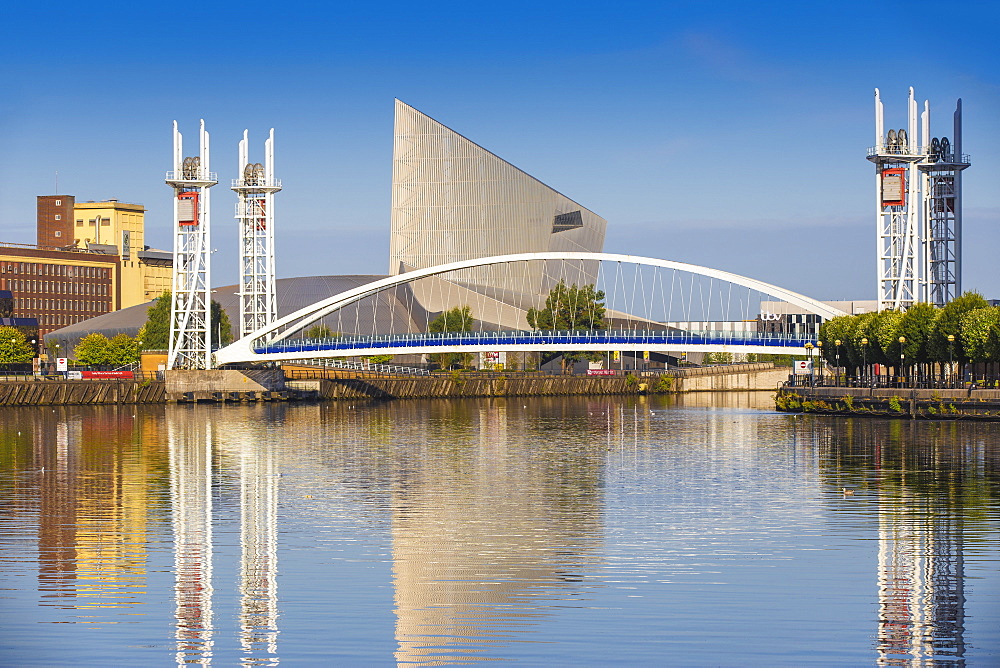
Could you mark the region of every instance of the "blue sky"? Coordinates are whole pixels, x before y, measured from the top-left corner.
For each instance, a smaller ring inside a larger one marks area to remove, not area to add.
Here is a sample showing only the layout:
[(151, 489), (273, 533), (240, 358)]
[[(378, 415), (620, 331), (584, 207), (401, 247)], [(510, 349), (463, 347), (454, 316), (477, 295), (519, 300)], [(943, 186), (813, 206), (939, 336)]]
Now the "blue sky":
[(0, 48), (0, 156), (0, 241), (33, 243), (35, 196), (60, 191), (86, 201), (114, 198), (147, 206), (147, 243), (170, 248), (170, 192), (161, 179), (170, 166), (171, 122), (178, 119), (190, 154), (196, 145), (198, 119), (204, 117), (212, 137), (212, 166), (223, 182), (213, 190), (213, 284), (237, 282), (235, 196), (223, 185), (236, 175), (237, 141), (249, 127), (252, 159), (260, 160), (267, 130), (276, 130), (276, 172), (286, 185), (275, 202), (279, 276), (386, 272), (388, 251), (393, 97), (404, 100), (608, 219), (607, 250), (699, 263), (744, 274), (825, 299), (875, 298), (874, 172), (864, 153), (874, 142), (872, 89), (882, 90), (887, 127), (903, 127), (908, 86), (931, 104), (932, 135), (948, 135), (956, 98), (964, 99), (965, 151), (973, 157), (965, 178), (965, 287), (1000, 299), (1000, 122), (1000, 2), (762, 3), (738, 2), (266, 3), (252, 2), (176, 5), (160, 3), (22, 3), (5, 9)]

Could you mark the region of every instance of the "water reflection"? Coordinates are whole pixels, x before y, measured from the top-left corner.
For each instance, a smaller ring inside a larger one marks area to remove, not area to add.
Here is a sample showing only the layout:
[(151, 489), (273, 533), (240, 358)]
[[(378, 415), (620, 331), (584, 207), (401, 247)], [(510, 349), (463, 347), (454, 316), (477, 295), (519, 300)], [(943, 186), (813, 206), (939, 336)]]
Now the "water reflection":
[(213, 562), (212, 445), (213, 423), (183, 407), (167, 407), (166, 428), (169, 441), (171, 498), (174, 552), (176, 660), (178, 664), (192, 663), (211, 664), (213, 645)]
[[(588, 398), (208, 407), (111, 407), (8, 410), (0, 415), (0, 490), (3, 572), (37, 583), (38, 603), (92, 629), (100, 612), (110, 626), (126, 616), (160, 641), (156, 662), (274, 665), (306, 660), (327, 642), (329, 629), (356, 615), (369, 628), (374, 662), (429, 665), (524, 659), (534, 641), (559, 644), (567, 662), (586, 663), (589, 656), (564, 638), (568, 626), (580, 623), (577, 640), (629, 632), (621, 619), (667, 638), (679, 628), (706, 635), (716, 623), (743, 629), (747, 607), (780, 595), (783, 587), (753, 565), (797, 566), (821, 599), (859, 601), (860, 648), (843, 662), (885, 665), (960, 665), (997, 636), (977, 636), (973, 583), (995, 559), (1000, 479), (1000, 425), (800, 417), (754, 412), (749, 405), (726, 406), (703, 395), (670, 402), (657, 398)], [(303, 605), (301, 587), (322, 571), (336, 600), (317, 596), (319, 608)], [(824, 578), (821, 568), (845, 557), (860, 565), (853, 581)], [(783, 637), (790, 656), (807, 657), (810, 642), (792, 625)], [(728, 663), (733, 654), (707, 654), (703, 649), (678, 655), (678, 663)], [(351, 560), (373, 566), (368, 588), (344, 578)], [(323, 631), (304, 640), (301, 626), (309, 615), (322, 618)], [(377, 545), (373, 552), (341, 550), (351, 541)], [(642, 663), (644, 658), (622, 647), (622, 663)], [(158, 619), (151, 604), (174, 599)], [(828, 536), (847, 536), (842, 543), (831, 551)], [(156, 592), (157, 571), (172, 578)], [(136, 663), (134, 655), (122, 654), (119, 663)], [(735, 581), (740, 587), (712, 596)]]
[(398, 450), (400, 465), (408, 472), (392, 486), (392, 550), (398, 663), (428, 665), (495, 659), (486, 649), (526, 634), (546, 616), (543, 600), (570, 599), (580, 594), (584, 572), (592, 571), (599, 559), (602, 509), (601, 489), (602, 447), (586, 442), (556, 444), (538, 440), (524, 419), (510, 420), (506, 400), (475, 403), (433, 402), (424, 428), (406, 434), (406, 448)]
[[(278, 503), (280, 474), (275, 451), (277, 446), (262, 427), (263, 420), (243, 421), (242, 428), (227, 424), (219, 439), (220, 450), (232, 458), (232, 466), (239, 471), (240, 498), (239, 639), (243, 654), (242, 665), (278, 665), (278, 637)], [(260, 414), (262, 406), (248, 409)]]
[[(30, 448), (30, 464), (22, 481), (26, 492), (37, 494), (38, 590), (45, 604), (80, 610), (138, 604), (145, 590), (147, 577), (147, 526), (150, 520), (150, 499), (152, 491), (147, 481), (157, 457), (137, 426), (131, 407), (111, 407), (96, 414), (80, 415), (66, 407), (23, 413), (31, 419), (18, 422), (17, 435), (5, 434), (4, 442), (17, 456), (17, 444)], [(30, 512), (30, 502), (13, 511)]]
[(223, 476), (236, 471), (239, 485), (240, 545), (238, 584), (240, 610), (238, 636), (243, 655), (240, 665), (278, 665), (278, 657), (278, 484), (280, 475), (276, 461), (275, 443), (260, 426), (260, 419), (267, 417), (259, 405), (229, 412), (215, 410), (212, 419), (206, 419), (205, 412), (189, 406), (168, 406), (165, 415), (169, 443), (175, 556), (175, 579), (177, 664), (211, 663), (215, 644), (213, 620), (213, 521), (218, 513), (213, 508), (213, 488)]
[(878, 594), (877, 665), (965, 665), (965, 585), (964, 558), (966, 534), (978, 535), (965, 524), (965, 516), (976, 506), (985, 511), (992, 501), (998, 469), (995, 449), (988, 448), (991, 438), (970, 439), (968, 427), (955, 423), (919, 423), (911, 421), (841, 420), (821, 421), (827, 432), (831, 460), (839, 478), (874, 494), (878, 526)]

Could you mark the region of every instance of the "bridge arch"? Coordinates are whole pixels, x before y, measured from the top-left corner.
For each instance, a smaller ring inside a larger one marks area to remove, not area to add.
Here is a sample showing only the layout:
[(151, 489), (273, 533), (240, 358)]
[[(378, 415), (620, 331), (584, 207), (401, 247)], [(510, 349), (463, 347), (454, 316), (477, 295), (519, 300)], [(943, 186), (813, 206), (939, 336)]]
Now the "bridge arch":
[(541, 252), (504, 255), (453, 262), (415, 270), (377, 280), (340, 293), (293, 312), (215, 352), (215, 365), (264, 359), (253, 350), (257, 345), (285, 340), (328, 315), (379, 293), (423, 279), (465, 270), (536, 261), (559, 262), (570, 261), (625, 264), (683, 272), (740, 286), (791, 304), (826, 319), (844, 315), (843, 311), (801, 294), (778, 286), (727, 271), (681, 262), (633, 255), (583, 252)]

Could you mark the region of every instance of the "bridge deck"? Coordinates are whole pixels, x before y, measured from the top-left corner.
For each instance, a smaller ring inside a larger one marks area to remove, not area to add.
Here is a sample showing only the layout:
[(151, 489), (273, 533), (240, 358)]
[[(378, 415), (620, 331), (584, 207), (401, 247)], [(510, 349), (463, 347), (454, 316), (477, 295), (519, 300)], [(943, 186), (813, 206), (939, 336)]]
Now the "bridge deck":
[(328, 354), (377, 354), (381, 349), (396, 354), (403, 352), (433, 352), (518, 349), (545, 349), (648, 350), (715, 348), (720, 349), (765, 348), (774, 353), (803, 352), (805, 344), (813, 337), (781, 334), (713, 331), (694, 332), (645, 330), (588, 330), (584, 331), (512, 331), (425, 333), (286, 340), (253, 346), (256, 355), (285, 355), (293, 353)]

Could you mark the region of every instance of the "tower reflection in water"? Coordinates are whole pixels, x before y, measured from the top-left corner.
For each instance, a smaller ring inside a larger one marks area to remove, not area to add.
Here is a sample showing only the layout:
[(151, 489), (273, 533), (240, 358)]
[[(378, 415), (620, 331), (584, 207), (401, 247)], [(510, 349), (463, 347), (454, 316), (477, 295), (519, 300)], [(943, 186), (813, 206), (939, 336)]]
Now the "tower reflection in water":
[[(876, 648), (878, 666), (962, 665), (965, 648), (964, 536), (968, 530), (962, 521), (969, 509), (962, 506), (977, 496), (970, 485), (982, 479), (983, 466), (989, 466), (986, 443), (972, 441), (952, 423), (925, 424), (899, 420), (891, 421), (858, 419), (828, 423), (834, 469), (855, 479), (863, 487), (871, 484), (878, 526), (878, 624)], [(857, 500), (863, 499), (869, 490), (861, 489)]]
[[(279, 472), (276, 462), (275, 445), (264, 433), (256, 434), (252, 425), (260, 425), (259, 419), (242, 428), (228, 429), (220, 437), (220, 450), (234, 460), (239, 472), (240, 494), (240, 554), (239, 587), (240, 598), (239, 633), (244, 665), (276, 665), (278, 628), (277, 556)], [(248, 410), (256, 410), (261, 407), (252, 407)]]
[(894, 500), (883, 503), (879, 513), (879, 623), (878, 644), (880, 665), (939, 665), (947, 658), (958, 659), (964, 655), (964, 583), (961, 528), (953, 518), (935, 516), (935, 510), (930, 500), (911, 493), (902, 493)]
[(985, 450), (956, 448), (952, 424), (935, 425), (922, 447), (914, 448), (910, 444), (921, 441), (912, 434), (916, 427), (911, 423), (895, 421), (888, 425), (888, 433), (880, 434), (869, 427), (867, 434), (882, 473), (879, 507), (879, 664), (884, 665), (943, 665), (951, 661), (960, 661), (965, 652), (964, 613), (965, 609), (962, 513), (955, 512), (955, 506), (962, 504), (962, 481), (968, 466), (977, 466), (977, 460), (985, 456)]
[(213, 644), (212, 574), (213, 568), (212, 512), (212, 422), (194, 418), (189, 411), (168, 410), (166, 421), (170, 459), (172, 518), (174, 537), (174, 554), (176, 638), (177, 644), (176, 660), (178, 664), (211, 662)]
[[(168, 407), (166, 417), (170, 445), (171, 481), (175, 543), (175, 575), (177, 663), (212, 663), (214, 640), (212, 599), (213, 593), (212, 489), (214, 468), (217, 477), (225, 469), (236, 469), (239, 475), (240, 495), (239, 640), (243, 654), (242, 665), (277, 665), (278, 607), (277, 582), (277, 522), (278, 476), (273, 442), (257, 436), (246, 423), (254, 424), (243, 411), (213, 420), (186, 407)], [(213, 467), (215, 450), (221, 463)]]

